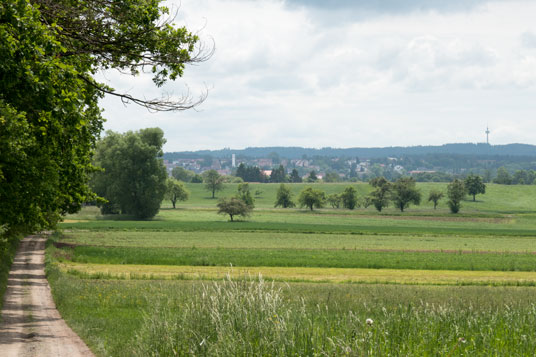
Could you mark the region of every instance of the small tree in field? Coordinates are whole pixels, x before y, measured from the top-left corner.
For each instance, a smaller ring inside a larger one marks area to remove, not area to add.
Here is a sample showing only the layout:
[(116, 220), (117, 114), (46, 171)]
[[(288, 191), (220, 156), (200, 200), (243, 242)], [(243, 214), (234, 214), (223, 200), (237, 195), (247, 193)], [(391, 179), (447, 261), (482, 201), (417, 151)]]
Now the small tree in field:
[(334, 193), (327, 196), (327, 202), (330, 204), (332, 208), (340, 208), (341, 202), (342, 202), (342, 198), (340, 194), (338, 194)]
[(254, 208), (254, 198), (252, 197), (248, 183), (241, 183), (239, 184), (238, 185), (238, 193), (237, 198), (241, 199), (244, 203), (252, 208)]
[(464, 181), (464, 185), (467, 193), (473, 196), (473, 201), (476, 201), (476, 195), (479, 194), (485, 194), (486, 189), (486, 185), (485, 185), (481, 176), (471, 174), (471, 175), (467, 176)]
[(403, 212), (405, 208), (409, 207), (409, 204), (412, 203), (419, 206), (421, 199), (421, 194), (417, 188), (416, 189), (416, 184), (414, 179), (410, 177), (402, 177), (397, 180), (393, 185), (392, 196), (391, 198), (395, 206), (400, 209), (401, 212)]
[(358, 206), (358, 203), (357, 192), (355, 188), (351, 186), (348, 186), (343, 192), (340, 196), (342, 201), (343, 207), (352, 210)]
[(212, 194), (212, 198), (215, 198), (215, 192), (223, 190), (224, 186), (223, 182), (224, 180), (222, 176), (215, 170), (208, 170), (203, 174), (204, 178), (205, 185), (205, 189), (211, 192)]
[(290, 208), (295, 207), (295, 204), (292, 199), (292, 195), (291, 191), (289, 187), (283, 184), (281, 184), (277, 190), (275, 206), (274, 207)]
[(379, 212), (381, 212), (383, 208), (388, 206), (391, 196), (392, 184), (383, 177), (375, 178), (369, 182), (370, 185), (376, 188), (374, 191), (369, 194), (370, 201)]
[(463, 181), (456, 179), (450, 183), (447, 187), (447, 195), (449, 199), (448, 204), (450, 209), (452, 213), (458, 213), (461, 207), (461, 202), (466, 194), (466, 190)]
[(174, 210), (176, 207), (176, 201), (186, 201), (189, 197), (189, 192), (185, 187), (183, 183), (173, 178), (168, 178), (166, 181), (166, 194), (168, 199), (171, 200)]
[(299, 196), (298, 201), (301, 207), (308, 207), (312, 211), (314, 207), (319, 208), (323, 207), (326, 200), (325, 192), (308, 187), (301, 191)]
[(235, 197), (229, 198), (222, 198), (217, 205), (219, 214), (229, 215), (232, 223), (235, 216), (241, 216), (245, 218), (251, 214), (252, 208), (246, 204), (243, 200)]
[(434, 190), (430, 192), (428, 198), (428, 202), (433, 202), (434, 206), (434, 210), (435, 210), (437, 206), (439, 201), (444, 197), (444, 193), (440, 191)]

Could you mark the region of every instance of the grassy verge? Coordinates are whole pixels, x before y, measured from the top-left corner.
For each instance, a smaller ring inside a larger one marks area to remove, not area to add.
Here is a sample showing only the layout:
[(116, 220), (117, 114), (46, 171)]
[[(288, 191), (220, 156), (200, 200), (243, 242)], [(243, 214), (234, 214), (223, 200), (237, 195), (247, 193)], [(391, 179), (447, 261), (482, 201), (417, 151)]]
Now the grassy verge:
[(122, 247), (77, 246), (73, 248), (64, 248), (55, 250), (54, 255), (60, 259), (82, 263), (105, 264), (179, 265), (201, 266), (276, 267), (315, 267), (338, 268), (401, 269), (492, 271), (536, 271), (536, 254), (492, 253), (455, 253), (402, 251), (331, 250), (313, 249), (309, 250), (287, 249), (228, 249), (190, 248), (178, 249), (150, 247), (151, 248)]
[[(147, 281), (83, 280), (49, 267), (49, 279), (57, 306), (62, 315), (98, 355), (130, 356), (135, 355), (147, 355), (160, 351), (162, 356), (179, 354), (231, 356), (236, 355), (395, 355), (533, 355), (536, 342), (533, 327), (536, 323), (536, 308), (533, 302), (534, 288), (448, 287), (434, 287), (375, 285), (345, 285), (293, 283), (272, 285), (253, 280), (209, 282), (189, 281)], [(374, 321), (370, 324), (365, 323), (368, 318)]]
[(17, 247), (20, 240), (20, 235), (14, 235), (4, 236), (0, 230), (0, 311), (2, 308), (3, 304), (5, 289), (6, 291), (8, 277), (11, 265), (16, 252)]

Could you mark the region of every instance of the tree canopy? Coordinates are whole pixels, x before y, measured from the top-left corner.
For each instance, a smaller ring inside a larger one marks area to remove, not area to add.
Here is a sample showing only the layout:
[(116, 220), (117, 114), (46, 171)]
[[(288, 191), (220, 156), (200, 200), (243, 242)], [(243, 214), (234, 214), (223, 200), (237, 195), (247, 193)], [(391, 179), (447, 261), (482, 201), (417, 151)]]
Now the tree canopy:
[(114, 69), (133, 75), (145, 71), (151, 73), (156, 87), (181, 76), (186, 64), (206, 60), (204, 49), (198, 45), (198, 38), (183, 27), (179, 28), (172, 26), (169, 10), (160, 6), (161, 1), (130, 0), (126, 1), (83, 0), (79, 1), (57, 0), (3, 0), (0, 4), (0, 140), (0, 225), (14, 229), (19, 226), (29, 230), (53, 226), (63, 214), (76, 212), (85, 201), (95, 199), (88, 186), (88, 179), (93, 170), (92, 155), (102, 128), (103, 118), (97, 102), (106, 94), (118, 96), (126, 102), (133, 102), (154, 110), (180, 110), (189, 108), (197, 103), (189, 98), (174, 100), (169, 98), (145, 99), (135, 98), (96, 81), (93, 76), (100, 70)]
[(461, 207), (461, 202), (464, 198), (466, 194), (466, 190), (463, 181), (455, 179), (447, 187), (447, 195), (449, 199), (448, 202), (449, 207), (452, 213), (458, 213)]
[(189, 197), (189, 192), (186, 188), (182, 182), (174, 178), (168, 178), (166, 181), (166, 194), (167, 198), (171, 201), (174, 209), (176, 208), (176, 201), (186, 201)]
[(298, 197), (298, 201), (301, 207), (308, 207), (311, 211), (315, 208), (321, 208), (324, 206), (326, 199), (326, 195), (323, 191), (315, 189), (311, 187), (307, 187), (301, 191)]
[(391, 198), (395, 206), (402, 212), (409, 207), (410, 203), (417, 205), (419, 205), (421, 200), (421, 194), (416, 187), (416, 183), (414, 179), (410, 177), (404, 177), (398, 179), (392, 186), (392, 193)]
[(376, 189), (370, 193), (369, 196), (370, 201), (379, 212), (381, 212), (383, 208), (388, 206), (391, 196), (392, 184), (383, 177), (379, 177), (372, 180), (368, 183)]
[(349, 186), (345, 188), (345, 190), (340, 195), (343, 205), (343, 207), (352, 210), (358, 205), (358, 201), (357, 192), (355, 188), (351, 186)]
[(232, 223), (234, 221), (234, 217), (239, 216), (246, 218), (251, 214), (252, 207), (248, 206), (244, 201), (235, 197), (230, 198), (224, 198), (220, 199), (217, 205), (219, 214), (229, 215)]
[(292, 199), (292, 193), (289, 187), (286, 185), (282, 183), (279, 187), (276, 194), (276, 201), (274, 207), (290, 208), (295, 207), (295, 204)]
[(467, 193), (473, 196), (473, 201), (476, 201), (476, 195), (479, 194), (485, 194), (486, 190), (486, 185), (485, 185), (481, 176), (471, 174), (466, 177), (464, 181), (464, 185)]
[(224, 186), (224, 178), (215, 170), (209, 170), (203, 173), (203, 177), (205, 185), (205, 189), (211, 192), (212, 196), (212, 198), (215, 198), (215, 192), (223, 190)]
[(92, 180), (92, 187), (99, 196), (105, 198), (108, 202), (103, 208), (103, 213), (114, 213), (119, 212), (123, 214), (132, 215), (140, 219), (152, 218), (157, 213), (166, 192), (166, 182), (167, 174), (161, 158), (163, 145), (165, 141), (162, 130), (158, 128), (150, 128), (134, 132), (130, 131), (124, 134), (117, 133), (109, 131), (105, 137), (98, 143), (95, 158), (95, 164), (104, 170), (96, 172)]

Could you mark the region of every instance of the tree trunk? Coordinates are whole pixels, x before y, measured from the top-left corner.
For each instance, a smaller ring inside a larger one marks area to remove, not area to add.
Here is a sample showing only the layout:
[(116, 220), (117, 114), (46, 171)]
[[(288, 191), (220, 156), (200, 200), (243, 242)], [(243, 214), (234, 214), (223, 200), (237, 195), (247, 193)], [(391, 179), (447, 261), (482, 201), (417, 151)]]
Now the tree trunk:
[(215, 190), (213, 187), (212, 192), (212, 198), (215, 198)]
[(233, 216), (231, 213), (230, 216), (231, 222), (233, 222)]
[(473, 202), (477, 201), (476, 200), (476, 194), (473, 194)]

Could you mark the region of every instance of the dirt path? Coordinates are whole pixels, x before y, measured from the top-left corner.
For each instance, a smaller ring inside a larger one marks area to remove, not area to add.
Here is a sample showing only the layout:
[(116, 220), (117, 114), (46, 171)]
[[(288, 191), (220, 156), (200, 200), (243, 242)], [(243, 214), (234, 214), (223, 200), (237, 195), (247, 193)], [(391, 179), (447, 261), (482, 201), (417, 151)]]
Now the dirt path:
[(56, 309), (51, 294), (49, 285), (44, 273), (44, 259), (45, 237), (34, 235), (23, 239), (17, 252), (10, 274), (2, 312), (2, 321), (0, 325), (0, 353), (1, 357), (20, 356), (67, 356), (71, 357), (80, 356), (94, 356), (82, 340), (69, 328)]

